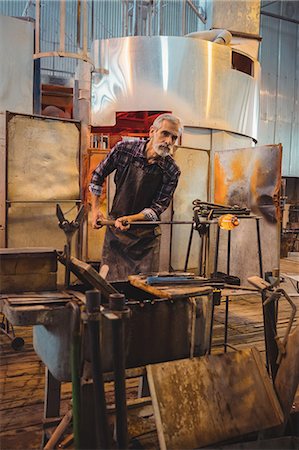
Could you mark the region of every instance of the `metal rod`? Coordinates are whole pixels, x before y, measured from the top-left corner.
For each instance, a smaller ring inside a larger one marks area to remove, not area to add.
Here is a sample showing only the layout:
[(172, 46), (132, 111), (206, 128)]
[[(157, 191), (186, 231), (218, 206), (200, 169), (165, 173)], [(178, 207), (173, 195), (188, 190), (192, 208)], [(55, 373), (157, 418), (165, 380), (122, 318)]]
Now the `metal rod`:
[(16, 201), (6, 200), (7, 205), (8, 204), (13, 203), (13, 204), (22, 203), (26, 203), (24, 204), (31, 203), (71, 203), (80, 203), (83, 201), (79, 199), (70, 200), (60, 199), (55, 199), (53, 200), (20, 200)]
[(81, 45), (80, 46), (81, 42), (81, 0), (77, 0), (77, 50), (80, 49)]
[(81, 389), (80, 380), (81, 356), (80, 312), (80, 308), (77, 302), (72, 301), (68, 304), (73, 310), (72, 320), (73, 322), (73, 334), (71, 344), (71, 358), (70, 356), (71, 364), (72, 392), (72, 411), (73, 431), (73, 435), (75, 443), (75, 448), (81, 448), (80, 418), (81, 402), (80, 387)]
[(185, 273), (187, 270), (189, 259), (191, 247), (193, 235), (194, 228), (193, 227), (193, 222), (191, 228), (191, 229), (189, 237), (187, 252), (186, 257), (184, 269)]
[(264, 303), (266, 300), (266, 294), (265, 290), (262, 290), (261, 293), (262, 306), (263, 316), (264, 335), (265, 348), (266, 364), (266, 368), (269, 374), (270, 374), (269, 363), (269, 353), (267, 337), (266, 327), (265, 308)]
[(274, 382), (276, 375), (278, 368), (277, 360), (278, 354), (278, 348), (276, 338), (277, 333), (275, 316), (276, 317), (275, 311), (276, 307), (275, 302), (277, 298), (276, 291), (271, 295), (272, 299), (274, 296), (274, 302), (267, 298), (267, 305), (264, 300), (263, 305), (264, 325), (265, 343), (268, 365), (268, 370)]
[(261, 246), (260, 231), (259, 222), (259, 218), (256, 218), (256, 222), (257, 238), (258, 250), (259, 262), (260, 276), (263, 280), (263, 271), (262, 254)]
[(225, 354), (227, 352), (227, 348), (228, 332), (228, 321), (229, 303), (229, 298), (230, 297), (226, 296), (225, 303), (225, 320), (224, 345), (224, 350)]
[(36, 0), (36, 4), (35, 23), (35, 54), (38, 54), (40, 51), (40, 0)]
[(66, 8), (66, 2), (62, 1), (60, 3), (60, 40), (59, 51), (64, 52), (65, 50), (65, 26)]
[(88, 2), (84, 1), (86, 2), (83, 2), (83, 37), (82, 35), (83, 43), (83, 54), (86, 55), (87, 55), (88, 49), (87, 39), (88, 39), (87, 35), (88, 31), (88, 21), (87, 4)]
[(200, 236), (200, 244), (199, 261), (199, 275), (202, 276), (203, 274), (203, 256), (205, 240), (205, 235), (201, 235), (203, 236)]
[(299, 24), (299, 20), (294, 19), (283, 16), (276, 14), (264, 11), (260, 11), (260, 14), (263, 15), (267, 16), (281, 20), (288, 21), (286, 22), (291, 22), (297, 24)]
[(230, 275), (230, 261), (231, 245), (231, 230), (228, 230), (228, 239), (227, 256), (227, 275)]
[(217, 269), (218, 265), (218, 257), (219, 249), (220, 233), (220, 229), (221, 228), (217, 227), (216, 244), (215, 249), (214, 266), (214, 276), (216, 276)]
[(186, 32), (185, 33), (186, 25), (186, 0), (182, 0), (184, 1), (181, 1), (182, 15), (182, 20), (181, 24), (182, 28), (182, 32), (181, 35), (184, 36)]
[(72, 410), (69, 410), (66, 414), (62, 419), (58, 426), (56, 428), (46, 445), (44, 446), (43, 450), (50, 450), (54, 449), (57, 443), (63, 434), (66, 430), (70, 423), (72, 418)]
[(206, 18), (200, 13), (192, 2), (191, 0), (186, 0), (187, 2), (187, 3), (194, 12), (199, 19), (205, 24), (206, 22)]
[(113, 348), (114, 383), (116, 412), (116, 435), (118, 447), (120, 449), (127, 449), (129, 444), (128, 439), (127, 407), (126, 398), (126, 386), (125, 381), (126, 377), (125, 370), (125, 336), (124, 321), (126, 317), (129, 317), (130, 310), (125, 305), (125, 298), (124, 294), (116, 293), (118, 294), (110, 294), (109, 299), (109, 310), (115, 315), (111, 316), (112, 326)]
[(94, 398), (95, 422), (97, 442), (99, 449), (108, 449), (110, 445), (109, 432), (106, 408), (106, 400), (105, 396), (103, 376), (101, 356), (99, 336), (99, 318), (94, 316), (98, 313), (99, 315), (101, 300), (101, 296), (100, 291), (86, 291), (86, 305), (87, 313), (90, 314), (87, 321), (88, 330), (90, 339), (91, 358), (94, 393)]
[[(146, 226), (167, 225), (192, 225), (195, 223), (192, 221), (136, 221), (129, 223), (124, 221), (124, 225), (129, 224), (130, 226), (134, 225), (141, 226)], [(103, 220), (101, 221), (97, 221), (98, 225), (105, 226), (112, 226), (115, 224), (115, 220)], [(203, 223), (217, 223), (217, 220), (213, 221), (208, 221), (204, 220)]]
[(67, 243), (64, 247), (64, 251), (66, 260), (65, 271), (65, 287), (68, 288), (70, 287), (70, 266), (71, 248), (71, 238), (68, 234), (67, 237)]
[(209, 345), (208, 350), (208, 354), (211, 354), (212, 343), (213, 335), (213, 331), (214, 313), (215, 306), (214, 299), (214, 294), (212, 297), (212, 304), (211, 317), (210, 328)]

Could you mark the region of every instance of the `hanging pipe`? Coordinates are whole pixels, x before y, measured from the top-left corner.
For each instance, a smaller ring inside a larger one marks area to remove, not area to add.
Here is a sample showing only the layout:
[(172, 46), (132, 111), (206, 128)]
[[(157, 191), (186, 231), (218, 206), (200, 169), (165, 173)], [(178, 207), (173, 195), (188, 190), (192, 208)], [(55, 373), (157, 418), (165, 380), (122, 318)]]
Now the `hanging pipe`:
[(194, 38), (211, 41), (215, 43), (226, 45), (230, 43), (232, 38), (232, 34), (227, 30), (221, 29), (215, 29), (211, 30), (198, 32), (193, 32), (186, 35), (184, 36)]

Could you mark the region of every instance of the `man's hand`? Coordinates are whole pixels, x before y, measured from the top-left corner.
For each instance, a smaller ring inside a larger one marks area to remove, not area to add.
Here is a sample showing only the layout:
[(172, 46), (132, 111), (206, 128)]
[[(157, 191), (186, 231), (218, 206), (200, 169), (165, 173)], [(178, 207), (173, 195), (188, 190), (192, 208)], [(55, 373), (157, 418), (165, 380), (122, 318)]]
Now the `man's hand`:
[(121, 230), (121, 231), (125, 231), (129, 229), (130, 228), (130, 224), (132, 221), (132, 217), (134, 216), (124, 216), (117, 218), (115, 221), (115, 227)]
[(96, 210), (92, 212), (92, 225), (93, 229), (97, 229), (101, 228), (101, 225), (97, 222), (100, 221), (105, 220), (106, 218), (103, 213), (99, 210)]
[(121, 231), (125, 231), (129, 229), (132, 222), (145, 220), (145, 217), (143, 213), (141, 213), (143, 212), (132, 215), (124, 216), (120, 217), (115, 220), (115, 227), (121, 230)]

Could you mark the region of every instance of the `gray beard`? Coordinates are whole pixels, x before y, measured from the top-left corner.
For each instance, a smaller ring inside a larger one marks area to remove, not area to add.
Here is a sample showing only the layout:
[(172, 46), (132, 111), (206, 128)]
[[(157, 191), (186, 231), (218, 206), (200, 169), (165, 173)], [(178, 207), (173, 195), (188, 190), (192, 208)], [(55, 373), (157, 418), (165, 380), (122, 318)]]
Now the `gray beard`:
[(155, 146), (154, 144), (154, 150), (156, 154), (163, 158), (164, 158), (169, 154), (171, 149), (169, 147), (161, 145), (156, 144)]

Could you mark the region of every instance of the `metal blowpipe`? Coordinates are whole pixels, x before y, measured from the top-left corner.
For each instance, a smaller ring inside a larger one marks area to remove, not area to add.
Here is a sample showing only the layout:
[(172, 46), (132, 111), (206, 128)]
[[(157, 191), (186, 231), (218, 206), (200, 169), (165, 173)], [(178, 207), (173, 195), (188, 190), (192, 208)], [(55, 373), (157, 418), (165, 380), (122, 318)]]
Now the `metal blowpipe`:
[[(185, 224), (190, 225), (194, 223), (194, 221), (133, 221), (135, 222), (121, 221), (124, 226), (130, 225), (131, 226), (137, 225), (135, 226), (141, 226), (166, 225), (181, 225)], [(115, 222), (116, 221), (112, 219), (109, 219), (105, 220), (98, 220), (97, 223), (100, 226), (114, 226)], [(208, 220), (204, 218), (199, 220), (202, 223), (217, 223), (217, 220)]]
[[(122, 221), (124, 226), (130, 225), (131, 226), (141, 226), (170, 225), (194, 225), (194, 227), (198, 226), (198, 223), (203, 225), (206, 224), (218, 224), (219, 227), (223, 229), (230, 230), (234, 228), (239, 225), (239, 219), (234, 215), (230, 214), (226, 214), (214, 219), (210, 219), (203, 217), (198, 217), (195, 224), (195, 221), (133, 221), (135, 222)], [(107, 226), (115, 226), (115, 220), (111, 219), (107, 219), (105, 220), (98, 220), (97, 223), (100, 227)]]

